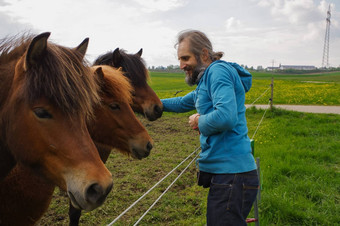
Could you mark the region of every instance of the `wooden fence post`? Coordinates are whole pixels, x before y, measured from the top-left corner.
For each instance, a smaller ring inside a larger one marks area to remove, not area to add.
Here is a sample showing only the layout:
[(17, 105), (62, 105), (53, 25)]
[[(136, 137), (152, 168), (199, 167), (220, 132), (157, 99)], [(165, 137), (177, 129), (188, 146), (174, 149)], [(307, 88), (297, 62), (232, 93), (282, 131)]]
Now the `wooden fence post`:
[(274, 79), (272, 76), (271, 85), (271, 91), (270, 106), (271, 111), (273, 107), (273, 98), (274, 84)]

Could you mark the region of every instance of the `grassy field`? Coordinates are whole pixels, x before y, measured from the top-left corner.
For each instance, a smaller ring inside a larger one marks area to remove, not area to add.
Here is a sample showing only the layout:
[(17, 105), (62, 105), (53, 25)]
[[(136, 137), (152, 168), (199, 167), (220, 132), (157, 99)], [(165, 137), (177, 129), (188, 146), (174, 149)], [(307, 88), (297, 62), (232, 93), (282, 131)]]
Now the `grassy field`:
[[(259, 208), (261, 225), (339, 225), (340, 221), (340, 179), (339, 175), (340, 153), (340, 115), (300, 113), (275, 109), (268, 111), (255, 137), (255, 157), (260, 157), (262, 186), (260, 203)], [(194, 112), (179, 114), (166, 113), (158, 121), (150, 122), (140, 118), (154, 140), (155, 146), (150, 156), (140, 161), (131, 159), (115, 152), (110, 156), (107, 166), (114, 176), (114, 187), (104, 205), (93, 211), (84, 214), (81, 218), (81, 225), (107, 225), (129, 206), (176, 166), (199, 146), (198, 134), (190, 129), (187, 122), (188, 116)], [(141, 221), (139, 225), (205, 225), (206, 199), (208, 190), (196, 185), (196, 169), (194, 163), (188, 169)], [(333, 85), (333, 100), (324, 99), (320, 104), (333, 105), (339, 105), (339, 74), (334, 77), (315, 76), (315, 80), (328, 83), (306, 83), (301, 81), (311, 81), (307, 75), (297, 80), (275, 78), (275, 84), (282, 82), (281, 86), (275, 85), (275, 89), (279, 92), (280, 87), (285, 87), (286, 91), (281, 91), (283, 103), (301, 103), (297, 101), (307, 99), (311, 104), (317, 104), (321, 93), (327, 93), (329, 88), (327, 84)], [(118, 221), (115, 225), (133, 225), (184, 168), (188, 162), (186, 162)], [(173, 97), (177, 91), (183, 90), (179, 95), (183, 95), (193, 89), (184, 84), (184, 74), (152, 74), (152, 86), (161, 98)], [(63, 193), (56, 189), (52, 202), (48, 211), (41, 220), (40, 225), (68, 225), (68, 200)], [(265, 111), (252, 108), (247, 110), (248, 131), (251, 138)], [(305, 98), (303, 92), (296, 92), (296, 100), (291, 98), (288, 92), (293, 92), (298, 84), (307, 85), (320, 92), (315, 92), (311, 100)], [(255, 75), (253, 88), (266, 87), (270, 83), (271, 75)], [(268, 100), (258, 100), (264, 103)], [(268, 98), (267, 93), (263, 98)], [(252, 94), (249, 98), (256, 95)]]
[[(274, 104), (287, 104), (310, 105), (340, 105), (340, 72), (336, 72), (325, 74), (319, 74), (289, 75), (272, 74), (266, 73), (253, 72), (254, 79), (252, 87), (246, 95), (246, 104), (251, 104), (262, 94), (267, 90), (264, 96), (255, 103), (258, 104), (267, 104), (270, 97), (270, 89), (268, 90), (271, 83), (271, 78), (274, 77)], [(177, 92), (181, 92), (176, 95), (183, 95), (196, 88), (187, 86), (184, 81), (185, 74), (157, 73), (151, 73), (152, 79), (151, 86), (161, 98), (174, 97)]]
[(332, 82), (340, 82), (340, 72), (317, 73), (309, 74), (282, 74), (276, 73), (274, 74), (266, 72), (259, 72), (253, 71), (252, 74), (256, 79), (269, 79), (272, 77), (276, 78), (274, 79), (286, 80), (307, 81)]

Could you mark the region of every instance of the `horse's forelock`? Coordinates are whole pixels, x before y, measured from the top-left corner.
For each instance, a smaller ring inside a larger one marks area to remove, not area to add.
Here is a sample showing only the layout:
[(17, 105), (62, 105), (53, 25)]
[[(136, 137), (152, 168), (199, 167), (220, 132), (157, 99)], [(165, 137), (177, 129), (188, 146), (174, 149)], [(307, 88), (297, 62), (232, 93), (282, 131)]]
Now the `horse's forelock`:
[(92, 116), (93, 114), (93, 106), (99, 102), (98, 87), (87, 64), (78, 53), (74, 50), (56, 45), (49, 42), (47, 52), (41, 62), (37, 67), (30, 68), (26, 77), (25, 93), (27, 93), (27, 98), (29, 102), (32, 102), (38, 98), (45, 97), (63, 111), (71, 116), (81, 115)]
[(119, 99), (124, 102), (126, 102), (130, 104), (132, 103), (132, 94), (133, 89), (128, 79), (122, 75), (122, 71), (120, 70), (115, 69), (109, 66), (101, 66), (104, 73), (104, 80), (103, 89), (105, 90), (101, 90), (106, 94)]
[(120, 53), (122, 58), (122, 65), (120, 65), (126, 73), (126, 75), (131, 81), (133, 85), (139, 87), (144, 86), (146, 85), (148, 80), (149, 80), (149, 75), (147, 70), (145, 64), (144, 60), (139, 56), (135, 54), (129, 54), (125, 52), (127, 51), (121, 50), (120, 49)]

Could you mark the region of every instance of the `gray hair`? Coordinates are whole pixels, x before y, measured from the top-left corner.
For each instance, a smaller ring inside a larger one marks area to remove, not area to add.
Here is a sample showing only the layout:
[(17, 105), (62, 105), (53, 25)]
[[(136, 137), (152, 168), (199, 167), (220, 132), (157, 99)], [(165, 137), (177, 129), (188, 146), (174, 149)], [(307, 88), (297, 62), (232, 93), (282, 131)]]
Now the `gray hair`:
[(225, 54), (222, 52), (214, 52), (210, 41), (206, 35), (202, 32), (197, 30), (183, 30), (185, 31), (181, 31), (178, 35), (177, 43), (175, 44), (175, 48), (177, 48), (180, 43), (185, 39), (188, 39), (190, 44), (190, 48), (191, 52), (195, 55), (196, 59), (200, 59), (200, 56), (204, 48), (208, 50), (209, 58), (213, 61), (219, 60)]

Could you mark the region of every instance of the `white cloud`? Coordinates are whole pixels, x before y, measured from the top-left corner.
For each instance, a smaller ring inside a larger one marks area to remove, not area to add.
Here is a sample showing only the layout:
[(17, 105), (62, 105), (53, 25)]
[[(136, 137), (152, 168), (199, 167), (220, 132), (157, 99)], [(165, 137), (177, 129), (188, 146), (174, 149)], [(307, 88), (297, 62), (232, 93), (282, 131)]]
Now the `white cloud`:
[[(0, 9), (20, 23), (26, 22), (39, 30), (39, 32), (52, 31), (51, 39), (59, 44), (67, 46), (74, 46), (81, 42), (85, 37), (90, 37), (90, 42), (88, 50), (88, 55), (90, 62), (97, 56), (117, 47), (123, 48), (130, 52), (137, 52), (140, 48), (144, 48), (144, 57), (154, 59), (157, 61), (157, 57), (148, 55), (154, 55), (160, 51), (164, 51), (164, 42), (171, 43), (170, 37), (175, 35), (171, 30), (163, 26), (161, 21), (152, 21), (141, 12), (137, 5), (118, 4), (114, 1), (104, 0), (94, 2), (90, 0), (76, 1), (70, 1), (66, 0), (62, 1), (26, 0), (16, 1)], [(153, 35), (157, 30), (158, 36)], [(47, 9), (54, 9), (49, 11)]]
[[(292, 24), (299, 24), (304, 23), (311, 20), (316, 18), (320, 15), (320, 11), (315, 7), (313, 0), (293, 0), (295, 1), (287, 0), (261, 0), (258, 4), (259, 6), (269, 8), (272, 15), (277, 20), (288, 21)], [(313, 14), (313, 17), (310, 16)]]
[(340, 47), (340, 13), (338, 0), (246, 0), (239, 1), (229, 0), (212, 0), (208, 3), (204, 0), (76, 0), (72, 1), (64, 0), (0, 0), (0, 33), (1, 37), (24, 30), (31, 30), (35, 33), (47, 31), (53, 32), (50, 39), (59, 44), (67, 46), (76, 46), (86, 37), (90, 38), (88, 57), (91, 61), (97, 56), (117, 47), (123, 48), (133, 53), (143, 48), (143, 56), (149, 66), (178, 64), (176, 51), (173, 47), (177, 32), (189, 28), (199, 29), (208, 34), (216, 50), (224, 51), (227, 59), (254, 66), (261, 65), (266, 66), (273, 59), (284, 64), (313, 64), (320, 67), (325, 27), (325, 19), (329, 3), (332, 2), (332, 11), (330, 63), (334, 65), (340, 65), (340, 56), (334, 48)]
[(232, 32), (240, 30), (242, 25), (241, 26), (241, 21), (237, 19), (233, 18), (235, 17), (229, 17), (231, 18), (227, 19), (225, 23), (227, 32)]
[(306, 31), (303, 36), (303, 41), (311, 41), (319, 39), (323, 36), (322, 35), (320, 32), (324, 27), (324, 23), (309, 23), (308, 25), (307, 23)]
[(185, 0), (133, 0), (137, 3), (142, 6), (142, 10), (149, 13), (157, 11), (169, 11), (185, 5), (189, 1)]

